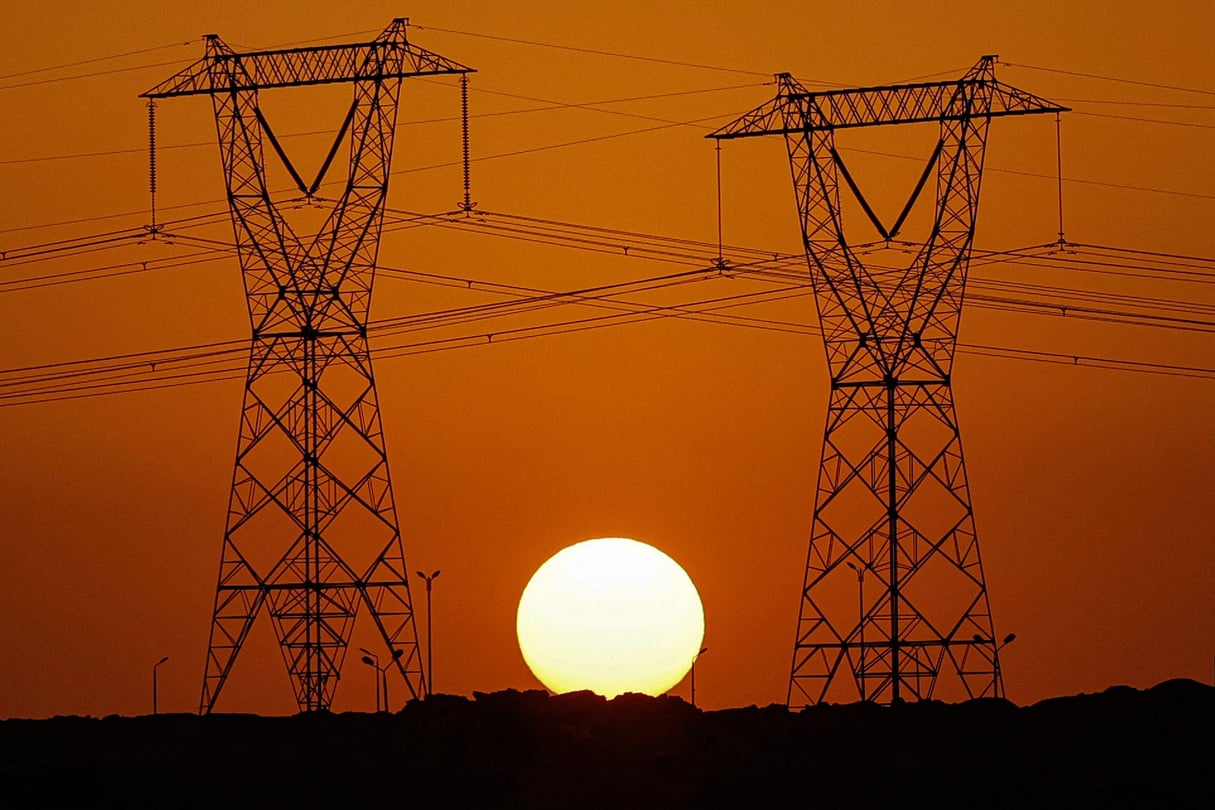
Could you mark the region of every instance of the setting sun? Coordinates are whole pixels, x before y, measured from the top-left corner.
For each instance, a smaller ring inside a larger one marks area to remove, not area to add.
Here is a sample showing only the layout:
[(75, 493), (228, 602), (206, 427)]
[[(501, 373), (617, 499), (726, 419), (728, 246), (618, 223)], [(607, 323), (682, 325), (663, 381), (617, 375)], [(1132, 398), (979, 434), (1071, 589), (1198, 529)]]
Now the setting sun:
[(699, 594), (685, 570), (667, 555), (650, 545), (626, 538), (601, 538), (578, 543), (555, 554), (535, 572), (521, 596), (517, 617), (517, 634), (524, 659), (537, 678), (554, 693), (588, 689), (609, 698), (629, 691), (659, 696), (678, 683), (690, 669), (704, 636), (704, 614)]

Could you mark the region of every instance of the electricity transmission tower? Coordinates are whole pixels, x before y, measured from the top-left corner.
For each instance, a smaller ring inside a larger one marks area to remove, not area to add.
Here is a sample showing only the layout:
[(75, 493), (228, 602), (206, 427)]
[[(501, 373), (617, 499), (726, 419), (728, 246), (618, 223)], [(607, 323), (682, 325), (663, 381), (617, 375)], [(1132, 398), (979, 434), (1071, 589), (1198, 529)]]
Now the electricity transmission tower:
[[(766, 135), (785, 136), (803, 236), (830, 372), (830, 398), (787, 701), (790, 705), (859, 699), (887, 702), (930, 698), (943, 692), (963, 697), (1003, 695), (998, 655), (953, 400), (952, 365), (974, 231), (988, 127), (992, 117), (1061, 112), (1067, 109), (1001, 83), (994, 76), (995, 57), (984, 57), (959, 80), (810, 93), (788, 74), (777, 75), (777, 97), (707, 136), (718, 140)], [(936, 122), (940, 135), (914, 190), (892, 227), (880, 220), (847, 169), (834, 141), (838, 129)], [(935, 205), (926, 242), (898, 244), (915, 250), (906, 268), (866, 267), (869, 249), (890, 247), (935, 170)], [(841, 214), (841, 180), (882, 238), (868, 245), (849, 245)]]
[[(248, 373), (199, 712), (211, 712), (258, 615), (265, 609), (270, 615), (301, 711), (331, 707), (356, 616), (365, 606), (412, 697), (427, 692), (366, 333), (389, 172), (401, 79), (413, 76), (470, 73), (470, 69), (408, 42), (406, 20), (396, 19), (371, 43), (237, 53), (213, 34), (206, 38), (205, 57), (142, 95), (150, 99), (209, 94), (213, 104), (230, 209), (252, 328)], [(259, 106), (259, 90), (351, 82), (354, 97), (336, 138), (313, 183), (306, 185), (282, 148)], [(270, 195), (263, 151), (268, 142), (306, 199), (314, 196), (344, 141), (348, 144), (348, 172), (344, 188), (319, 232), (310, 238), (296, 234)]]

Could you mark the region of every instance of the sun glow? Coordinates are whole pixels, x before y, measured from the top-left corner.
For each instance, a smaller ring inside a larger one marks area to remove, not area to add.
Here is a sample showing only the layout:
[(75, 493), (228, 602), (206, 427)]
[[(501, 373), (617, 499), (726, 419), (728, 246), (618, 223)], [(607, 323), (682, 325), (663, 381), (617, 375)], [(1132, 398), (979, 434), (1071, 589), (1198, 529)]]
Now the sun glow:
[(601, 538), (578, 543), (555, 554), (535, 572), (522, 594), (517, 615), (517, 634), (523, 657), (538, 680), (555, 693), (587, 689), (610, 698), (629, 691), (659, 696), (678, 683), (690, 669), (704, 636), (704, 613), (698, 592), (686, 572), (673, 559), (652, 546), (626, 538)]

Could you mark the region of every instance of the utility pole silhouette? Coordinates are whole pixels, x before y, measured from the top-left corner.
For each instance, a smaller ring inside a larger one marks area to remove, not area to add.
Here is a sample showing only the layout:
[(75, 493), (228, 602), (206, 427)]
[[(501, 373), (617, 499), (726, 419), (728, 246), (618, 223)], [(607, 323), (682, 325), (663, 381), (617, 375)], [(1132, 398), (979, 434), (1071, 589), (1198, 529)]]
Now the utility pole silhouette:
[[(830, 397), (787, 701), (789, 706), (865, 699), (887, 703), (930, 698), (943, 691), (959, 697), (1002, 696), (998, 654), (953, 400), (952, 365), (975, 224), (988, 127), (993, 117), (1062, 112), (1067, 109), (999, 82), (994, 75), (995, 57), (986, 56), (958, 80), (811, 93), (788, 74), (777, 75), (777, 97), (707, 136), (719, 140), (781, 134), (786, 140), (803, 237), (830, 371)], [(911, 196), (890, 228), (878, 217), (849, 172), (834, 142), (837, 130), (910, 123), (937, 123), (940, 135)], [(906, 268), (867, 267), (870, 254), (890, 248), (935, 170), (935, 206), (927, 241), (893, 245), (916, 256)], [(854, 197), (881, 239), (864, 245), (848, 244), (841, 211), (841, 181)], [(861, 593), (860, 616), (849, 598), (850, 569), (870, 572), (875, 584)]]
[[(365, 606), (412, 697), (427, 692), (367, 338), (367, 322), (386, 195), (401, 81), (406, 77), (470, 73), (471, 69), (408, 42), (406, 19), (396, 19), (371, 43), (237, 53), (213, 34), (206, 37), (205, 57), (146, 93), (148, 99), (207, 94), (213, 103), (230, 210), (252, 327), (250, 358), (199, 712), (212, 712), (255, 620), (264, 609), (270, 614), (301, 712), (330, 709), (357, 614)], [(314, 181), (306, 185), (280, 144), (259, 103), (259, 90), (334, 83), (352, 83), (354, 97), (336, 138)], [(344, 141), (350, 154), (346, 182), (323, 226), (313, 238), (297, 235), (270, 194), (263, 154), (267, 141), (307, 201), (312, 200)]]

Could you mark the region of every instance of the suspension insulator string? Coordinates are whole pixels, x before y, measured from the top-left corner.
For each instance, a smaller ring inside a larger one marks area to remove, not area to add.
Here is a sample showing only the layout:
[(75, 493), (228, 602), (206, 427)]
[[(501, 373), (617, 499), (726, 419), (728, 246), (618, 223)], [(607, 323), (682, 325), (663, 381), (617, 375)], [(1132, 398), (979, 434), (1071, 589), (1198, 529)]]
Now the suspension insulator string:
[(1065, 244), (1063, 209), (1063, 185), (1062, 168), (1061, 145), (1061, 118), (1060, 113), (1056, 112), (1057, 177), (1058, 203), (1059, 244), (1062, 248)]
[(461, 94), (462, 128), (463, 180), (464, 198), (460, 209), (467, 213), (472, 211), (475, 206), (470, 197), (470, 153), (469, 128), (468, 79), (467, 74), (461, 74), (460, 80)]
[(721, 168), (721, 141), (717, 138), (715, 151), (716, 155), (716, 181), (717, 203), (717, 226), (718, 244), (717, 267), (720, 271), (726, 268), (723, 253), (722, 199)]
[(149, 229), (153, 237), (160, 231), (157, 222), (156, 202), (157, 182), (156, 149), (156, 129), (155, 112), (156, 106), (154, 100), (150, 99), (147, 104), (148, 116), (148, 139), (150, 206), (151, 223)]

